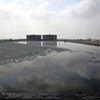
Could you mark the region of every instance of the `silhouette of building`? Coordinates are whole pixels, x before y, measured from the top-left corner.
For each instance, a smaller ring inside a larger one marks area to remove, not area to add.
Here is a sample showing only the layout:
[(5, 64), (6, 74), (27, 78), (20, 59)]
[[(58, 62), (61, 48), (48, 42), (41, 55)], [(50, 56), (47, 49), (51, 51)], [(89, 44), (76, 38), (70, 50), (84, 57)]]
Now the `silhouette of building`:
[(57, 35), (43, 35), (43, 40), (46, 41), (56, 41), (57, 39)]
[(41, 39), (41, 35), (27, 35), (27, 40), (32, 41), (40, 41)]
[(57, 39), (57, 35), (27, 35), (26, 37), (28, 41), (42, 41), (40, 40), (47, 41), (56, 41)]

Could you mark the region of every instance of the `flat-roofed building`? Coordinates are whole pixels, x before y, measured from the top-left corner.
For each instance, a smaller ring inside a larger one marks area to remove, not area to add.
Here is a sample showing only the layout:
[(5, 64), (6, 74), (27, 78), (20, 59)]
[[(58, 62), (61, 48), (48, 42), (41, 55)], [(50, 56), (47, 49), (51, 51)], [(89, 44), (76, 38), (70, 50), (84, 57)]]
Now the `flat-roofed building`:
[(56, 41), (57, 39), (57, 35), (43, 35), (43, 40), (46, 41)]
[(30, 41), (40, 41), (41, 39), (41, 35), (27, 35), (27, 40)]

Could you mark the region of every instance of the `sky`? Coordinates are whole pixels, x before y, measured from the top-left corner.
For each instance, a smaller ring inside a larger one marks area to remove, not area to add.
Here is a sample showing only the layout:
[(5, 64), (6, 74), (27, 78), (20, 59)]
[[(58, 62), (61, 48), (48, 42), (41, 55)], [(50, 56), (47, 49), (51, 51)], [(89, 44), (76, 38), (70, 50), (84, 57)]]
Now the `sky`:
[(50, 33), (50, 34), (54, 33), (58, 35), (58, 38), (75, 39), (86, 39), (90, 38), (95, 39), (100, 39), (100, 0), (0, 0), (0, 39), (19, 38), (25, 38), (27, 34), (42, 33)]

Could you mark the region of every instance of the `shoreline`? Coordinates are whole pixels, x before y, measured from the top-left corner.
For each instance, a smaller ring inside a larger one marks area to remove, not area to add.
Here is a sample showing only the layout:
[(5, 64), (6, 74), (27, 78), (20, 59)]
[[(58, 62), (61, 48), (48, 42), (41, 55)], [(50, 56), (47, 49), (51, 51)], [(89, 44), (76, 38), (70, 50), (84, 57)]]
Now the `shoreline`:
[(100, 42), (96, 43), (95, 41), (91, 41), (81, 40), (75, 40), (70, 42), (75, 43), (76, 43), (88, 45), (100, 47)]
[[(70, 42), (84, 44), (94, 46), (100, 47), (100, 40), (96, 40), (86, 39), (58, 39), (54, 41), (49, 41), (52, 42)], [(12, 39), (8, 40), (10, 39), (6, 39), (4, 40), (0, 40), (1, 43), (6, 42), (26, 42), (31, 40), (21, 39)], [(41, 42), (46, 40), (40, 40), (36, 42), (40, 42), (39, 41)], [(35, 40), (31, 41), (34, 42), (34, 41)]]

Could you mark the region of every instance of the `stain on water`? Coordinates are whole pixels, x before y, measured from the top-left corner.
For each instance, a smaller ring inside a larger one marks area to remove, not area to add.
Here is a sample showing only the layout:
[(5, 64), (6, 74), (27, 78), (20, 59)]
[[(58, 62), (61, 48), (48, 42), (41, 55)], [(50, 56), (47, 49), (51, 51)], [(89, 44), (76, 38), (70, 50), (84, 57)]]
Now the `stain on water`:
[[(68, 91), (66, 90), (73, 91), (85, 91), (83, 90), (94, 91), (99, 92), (100, 88), (100, 47), (91, 46), (73, 43), (71, 43), (58, 42), (55, 46), (68, 49), (68, 51), (64, 51), (60, 52), (53, 51), (45, 56), (39, 56), (34, 59), (30, 61), (25, 61), (18, 63), (12, 63), (0, 66), (0, 91), (7, 92), (36, 92), (34, 93), (43, 92), (49, 92)], [(55, 42), (53, 45), (54, 46)]]

